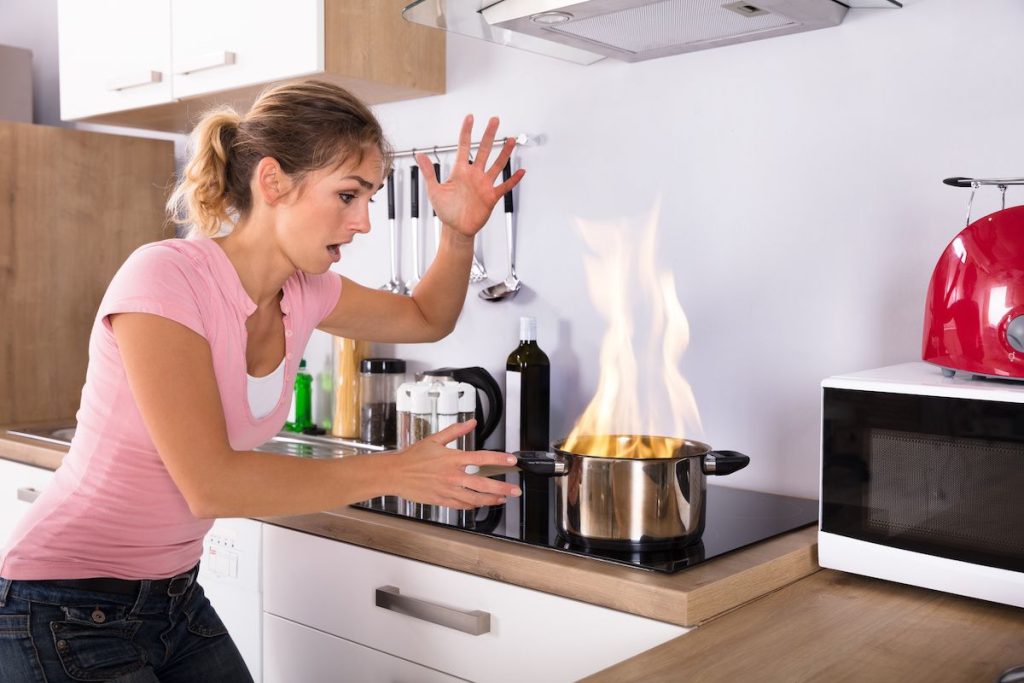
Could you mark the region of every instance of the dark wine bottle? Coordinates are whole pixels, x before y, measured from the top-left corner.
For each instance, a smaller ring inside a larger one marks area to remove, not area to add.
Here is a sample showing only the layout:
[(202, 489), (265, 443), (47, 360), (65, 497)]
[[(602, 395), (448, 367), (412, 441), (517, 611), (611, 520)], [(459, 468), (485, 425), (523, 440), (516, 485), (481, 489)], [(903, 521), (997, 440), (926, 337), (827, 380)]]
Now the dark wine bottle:
[[(550, 446), (549, 422), (550, 418), (550, 363), (548, 357), (538, 346), (536, 318), (522, 317), (520, 321), (520, 341), (518, 347), (509, 355), (506, 366), (506, 450), (510, 452), (525, 450), (547, 451)], [(549, 543), (555, 533), (553, 522), (554, 490), (550, 479), (539, 475), (521, 472), (519, 476), (522, 494), (519, 500), (521, 536), (525, 542)]]
[(550, 446), (549, 424), (550, 420), (550, 363), (548, 357), (538, 346), (536, 318), (522, 317), (520, 321), (520, 341), (518, 346), (508, 357), (506, 367), (506, 450), (512, 452), (523, 450), (548, 450)]

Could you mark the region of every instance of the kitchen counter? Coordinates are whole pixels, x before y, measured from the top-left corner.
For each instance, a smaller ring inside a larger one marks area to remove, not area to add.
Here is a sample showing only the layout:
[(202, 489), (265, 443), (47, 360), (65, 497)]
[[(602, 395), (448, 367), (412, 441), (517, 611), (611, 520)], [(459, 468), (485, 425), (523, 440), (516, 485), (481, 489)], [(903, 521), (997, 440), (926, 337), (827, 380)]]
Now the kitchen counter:
[[(315, 514), (261, 518), (264, 522), (672, 623), (700, 628), (597, 674), (589, 680), (678, 680), (684, 671), (688, 680), (873, 681), (994, 681), (999, 672), (1024, 662), (1024, 610), (821, 569), (816, 564), (816, 528), (810, 526), (770, 539), (672, 575), (634, 569), (363, 510), (347, 507)], [(9, 435), (0, 431), (0, 457), (54, 469), (67, 449)]]

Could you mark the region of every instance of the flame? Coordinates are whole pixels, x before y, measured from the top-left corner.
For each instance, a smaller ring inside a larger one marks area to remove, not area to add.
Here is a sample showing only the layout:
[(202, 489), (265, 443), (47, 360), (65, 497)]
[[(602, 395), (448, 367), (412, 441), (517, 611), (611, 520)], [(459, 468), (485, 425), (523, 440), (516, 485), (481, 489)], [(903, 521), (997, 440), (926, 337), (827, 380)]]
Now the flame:
[[(689, 324), (676, 294), (674, 278), (671, 272), (658, 270), (656, 266), (656, 235), (660, 207), (658, 202), (652, 210), (639, 243), (635, 239), (635, 230), (626, 223), (604, 224), (577, 219), (576, 223), (584, 241), (593, 253), (585, 257), (585, 268), (590, 298), (608, 325), (599, 354), (600, 374), (597, 391), (562, 447), (567, 452), (623, 458), (660, 458), (679, 457), (677, 451), (684, 441), (686, 423), (701, 427), (693, 392), (679, 369), (680, 359), (689, 342)], [(629, 296), (638, 291), (643, 294), (644, 303), (650, 310), (651, 325), (644, 356), (638, 361), (634, 346), (634, 311), (644, 310)], [(669, 429), (673, 438), (655, 437), (662, 429)], [(647, 389), (642, 402), (640, 389), (642, 376)]]

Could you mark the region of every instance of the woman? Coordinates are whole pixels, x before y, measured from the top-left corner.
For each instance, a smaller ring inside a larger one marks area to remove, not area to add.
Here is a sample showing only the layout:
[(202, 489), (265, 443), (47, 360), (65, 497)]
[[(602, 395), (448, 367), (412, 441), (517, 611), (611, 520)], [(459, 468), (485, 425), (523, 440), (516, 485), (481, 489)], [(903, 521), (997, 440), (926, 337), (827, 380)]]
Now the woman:
[(51, 484), (13, 534), (0, 564), (0, 680), (119, 680), (130, 681), (251, 680), (241, 657), (195, 579), (204, 536), (213, 518), (311, 513), (387, 494), (457, 509), (499, 504), (521, 492), (512, 485), (465, 473), (466, 466), (515, 463), (509, 454), (453, 451), (444, 445), (474, 428), (472, 422), (455, 425), (401, 452), (315, 461), (250, 451), (281, 430), (289, 409), (290, 389), (305, 345), (314, 327), (335, 335), (381, 342), (439, 341), (453, 329), (466, 294), (474, 238), (500, 197), (519, 182), (523, 172), (494, 185), (515, 143), (508, 139), (488, 166), (498, 122), (489, 120), (473, 164), (468, 162), (473, 118), (465, 118), (451, 176), (437, 183), (427, 158), (418, 157), (432, 205), (445, 227), (438, 255), (411, 298), (366, 288), (328, 271), (344, 244), (370, 229), (368, 205), (390, 168), (390, 149), (373, 114), (346, 91), (325, 82), (307, 81), (266, 90), (243, 119), (227, 108), (207, 114), (192, 134), (192, 157), (168, 205), (175, 219), (190, 224), (190, 237), (145, 245), (132, 254), (113, 279), (99, 308), (90, 341), (90, 360), (73, 444)]

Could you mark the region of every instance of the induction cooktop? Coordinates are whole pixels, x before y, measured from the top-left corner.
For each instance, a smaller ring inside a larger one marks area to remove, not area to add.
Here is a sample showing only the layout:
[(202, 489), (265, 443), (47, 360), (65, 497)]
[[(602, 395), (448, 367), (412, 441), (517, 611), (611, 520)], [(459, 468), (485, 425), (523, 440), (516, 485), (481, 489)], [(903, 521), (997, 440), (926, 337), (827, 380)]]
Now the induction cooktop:
[[(546, 479), (547, 485), (533, 490), (527, 489), (522, 497), (509, 500), (506, 505), (463, 511), (414, 503), (390, 496), (357, 503), (355, 507), (509, 541), (650, 571), (673, 573), (755, 543), (818, 522), (818, 504), (815, 500), (720, 486), (708, 485), (705, 530), (697, 542), (679, 549), (642, 552), (607, 550), (587, 547), (569, 542), (560, 535), (557, 525), (554, 482)], [(510, 483), (520, 484), (518, 474), (504, 475)]]

